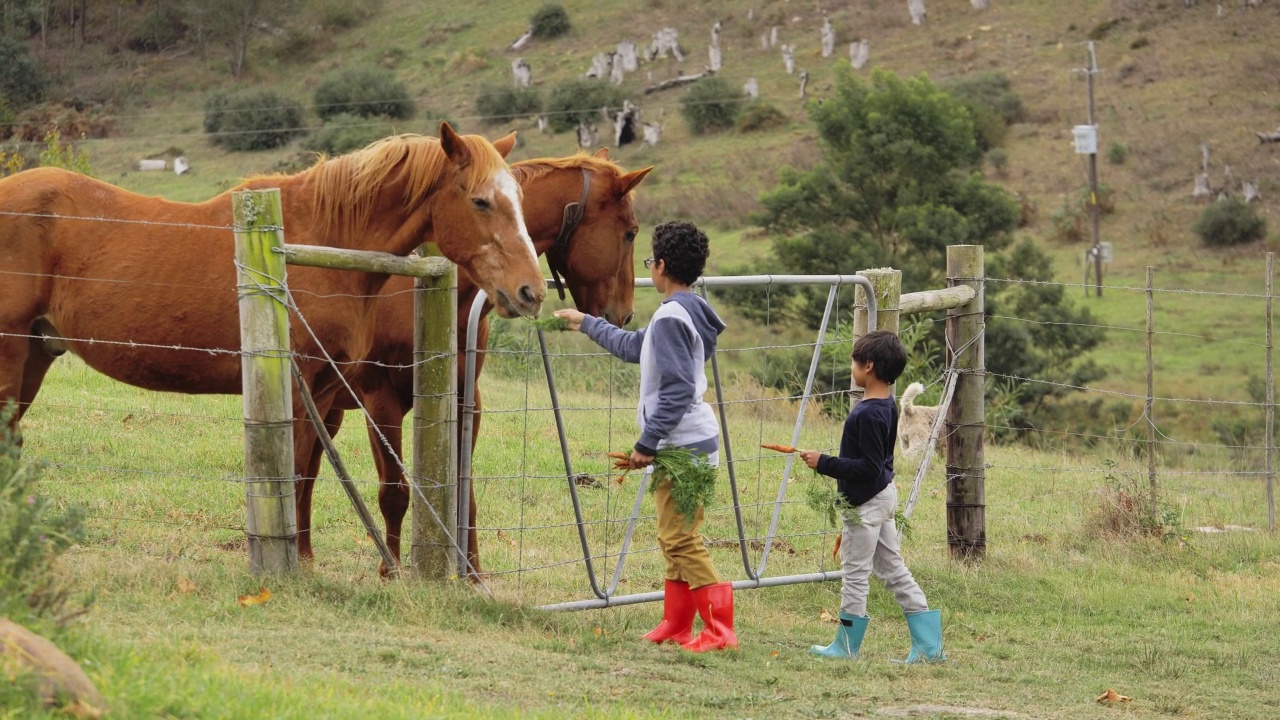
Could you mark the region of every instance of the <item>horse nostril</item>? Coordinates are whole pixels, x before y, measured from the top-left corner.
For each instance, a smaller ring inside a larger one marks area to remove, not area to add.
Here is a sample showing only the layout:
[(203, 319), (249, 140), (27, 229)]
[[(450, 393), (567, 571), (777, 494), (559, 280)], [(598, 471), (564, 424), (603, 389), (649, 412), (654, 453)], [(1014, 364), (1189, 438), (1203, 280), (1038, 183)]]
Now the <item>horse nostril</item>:
[(529, 305), (533, 305), (537, 303), (538, 299), (533, 291), (531, 286), (525, 285), (520, 287), (517, 294), (522, 303)]
[(633, 319), (634, 314), (629, 312), (626, 316), (620, 326), (620, 327), (624, 327), (630, 324)]

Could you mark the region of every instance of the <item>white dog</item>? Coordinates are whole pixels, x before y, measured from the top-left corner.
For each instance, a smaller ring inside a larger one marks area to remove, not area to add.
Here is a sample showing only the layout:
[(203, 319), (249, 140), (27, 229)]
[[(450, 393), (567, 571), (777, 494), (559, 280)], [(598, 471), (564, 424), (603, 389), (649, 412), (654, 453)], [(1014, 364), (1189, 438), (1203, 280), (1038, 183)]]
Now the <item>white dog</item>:
[[(911, 383), (901, 397), (898, 430), (898, 441), (903, 456), (919, 453), (923, 453), (939, 410), (937, 406), (923, 406), (914, 404), (914, 399), (924, 391), (924, 386), (920, 383)], [(940, 443), (935, 446), (935, 453), (942, 454)]]

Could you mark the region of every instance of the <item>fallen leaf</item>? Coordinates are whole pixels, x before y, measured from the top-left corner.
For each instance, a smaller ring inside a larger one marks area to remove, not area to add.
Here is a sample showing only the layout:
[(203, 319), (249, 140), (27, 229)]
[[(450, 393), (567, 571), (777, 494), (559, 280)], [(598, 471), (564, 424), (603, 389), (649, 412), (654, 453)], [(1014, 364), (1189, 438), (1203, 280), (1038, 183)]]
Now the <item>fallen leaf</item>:
[(1130, 702), (1132, 698), (1120, 694), (1109, 687), (1106, 691), (1096, 698), (1096, 702), (1101, 703), (1125, 703)]
[(1188, 592), (1185, 598), (1186, 602), (1190, 603), (1194, 603), (1196, 599), (1194, 593)]
[(194, 582), (184, 576), (180, 576), (177, 580), (177, 587), (180, 592), (184, 594), (190, 594), (197, 588)]
[(827, 623), (837, 623), (838, 621), (837, 617), (833, 616), (824, 608), (820, 613), (819, 618), (820, 622)]
[(271, 599), (272, 593), (264, 587), (260, 587), (259, 593), (255, 595), (249, 594), (238, 596), (238, 603), (243, 607), (249, 607), (266, 603)]
[(780, 656), (780, 651), (776, 650), (775, 650), (770, 653), (770, 657), (775, 657), (775, 658)]
[(504, 543), (510, 547), (515, 548), (517, 544), (510, 536), (506, 534), (503, 530), (499, 529), (497, 532), (497, 538)]
[(593, 631), (594, 635), (598, 637), (604, 635), (603, 631), (601, 627), (597, 626), (598, 627), (595, 627)]

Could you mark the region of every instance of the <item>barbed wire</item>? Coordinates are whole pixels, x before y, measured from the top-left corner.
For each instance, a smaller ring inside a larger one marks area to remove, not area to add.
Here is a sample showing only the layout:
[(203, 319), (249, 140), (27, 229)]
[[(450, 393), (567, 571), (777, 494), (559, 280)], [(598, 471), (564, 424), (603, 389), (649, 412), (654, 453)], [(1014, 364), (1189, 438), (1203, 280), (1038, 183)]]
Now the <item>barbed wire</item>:
[[(1240, 298), (1247, 298), (1263, 300), (1268, 298), (1267, 294), (1244, 293), (1185, 289), (1163, 288), (1150, 288), (1153, 293), (1183, 294)], [(1072, 288), (1079, 288), (1083, 284), (1066, 282), (986, 277), (985, 282), (1035, 285), (1054, 286)], [(1145, 287), (1121, 286), (1102, 285), (1102, 289), (1134, 291), (1146, 293), (1149, 289)], [(1093, 287), (1090, 283), (1089, 287)]]
[[(1130, 331), (1144, 334), (1148, 332), (1146, 328), (1083, 323), (1038, 320), (1000, 315), (990, 315), (990, 319), (997, 319), (1049, 326), (1086, 327), (1110, 330)], [(1258, 342), (1228, 338), (1220, 338), (1189, 333), (1153, 330), (1150, 334), (1160, 336), (1181, 337), (1194, 339), (1209, 340), (1225, 344), (1239, 344), (1253, 347), (1266, 348), (1265, 342)]]
[[(1076, 385), (1041, 379), (999, 373), (986, 369), (985, 374), (990, 377), (1010, 379), (1022, 382), (1039, 384), (1076, 390), (1131, 398), (1147, 401), (1147, 395), (1087, 386)], [(1254, 407), (1266, 407), (1266, 403), (1262, 402), (1176, 397), (1154, 396), (1151, 400), (1169, 403), (1188, 403), (1218, 405), (1232, 405)]]

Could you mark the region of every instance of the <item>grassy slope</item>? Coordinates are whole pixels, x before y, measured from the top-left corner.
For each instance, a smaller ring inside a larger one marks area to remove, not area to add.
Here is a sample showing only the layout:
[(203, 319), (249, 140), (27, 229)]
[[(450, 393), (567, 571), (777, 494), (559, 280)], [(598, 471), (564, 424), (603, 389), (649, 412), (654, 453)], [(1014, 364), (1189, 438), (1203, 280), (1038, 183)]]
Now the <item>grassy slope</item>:
[[(317, 562), (294, 578), (256, 578), (247, 573), (243, 540), (242, 466), (238, 399), (153, 394), (110, 382), (71, 359), (59, 362), (26, 427), (28, 457), (62, 463), (47, 470), (45, 491), (89, 510), (89, 541), (69, 554), (64, 567), (76, 594), (97, 595), (84, 631), (65, 638), (119, 717), (627, 717), (844, 717), (921, 703), (1005, 711), (1004, 717), (1105, 718), (1115, 713), (1092, 702), (1108, 686), (1136, 699), (1124, 712), (1133, 717), (1270, 719), (1280, 709), (1274, 689), (1280, 657), (1268, 629), (1280, 608), (1280, 543), (1260, 532), (1143, 541), (1096, 535), (1090, 520), (1106, 503), (1095, 489), (1103, 481), (1076, 460), (1015, 449), (989, 449), (988, 558), (975, 567), (951, 562), (945, 548), (943, 480), (936, 469), (927, 477), (904, 550), (933, 607), (943, 609), (949, 663), (935, 668), (890, 665), (907, 647), (906, 629), (891, 597), (873, 583), (870, 612), (874, 618), (861, 662), (839, 666), (810, 660), (805, 649), (834, 632), (819, 616), (839, 607), (835, 583), (738, 592), (740, 652), (700, 657), (636, 640), (659, 613), (654, 604), (568, 614), (540, 614), (532, 605), (589, 597), (581, 563), (511, 574), (507, 571), (573, 558), (577, 545), (547, 412), (490, 413), (477, 461), (483, 546), (495, 603), (458, 588), (378, 581), (375, 555), (335, 483), (321, 482), (316, 495)], [(626, 517), (637, 483), (609, 484), (601, 452), (631, 437), (629, 413), (581, 409), (570, 414), (574, 469), (599, 475), (606, 488), (581, 488), (589, 520)], [(731, 419), (749, 538), (764, 530), (769, 515), (751, 510), (756, 500), (772, 503), (781, 458), (752, 459), (754, 439), (788, 439), (795, 408), (783, 404), (754, 415), (754, 405), (735, 406)], [(1260, 522), (1256, 489), (1221, 476), (1164, 477), (1165, 496), (1186, 523)], [(785, 506), (769, 575), (829, 569), (831, 534), (799, 500)], [(662, 575), (648, 519), (640, 526), (621, 592), (656, 589)], [(488, 377), (485, 396), (491, 410), (547, 407), (535, 373), (529, 390), (520, 378)], [(722, 573), (743, 577), (736, 547), (719, 544), (734, 534), (724, 490), (705, 530)], [(370, 504), (372, 468), (362, 432), (345, 432), (339, 443)], [(832, 441), (833, 424), (811, 416), (802, 443), (821, 447)], [(564, 377), (564, 404), (586, 409), (604, 404)], [(234, 599), (265, 584), (275, 595), (267, 605), (242, 610)], [(590, 525), (593, 546), (616, 548), (621, 527)], [(809, 479), (802, 474), (787, 495), (798, 499)], [(953, 718), (961, 715), (936, 710), (926, 717)]]

